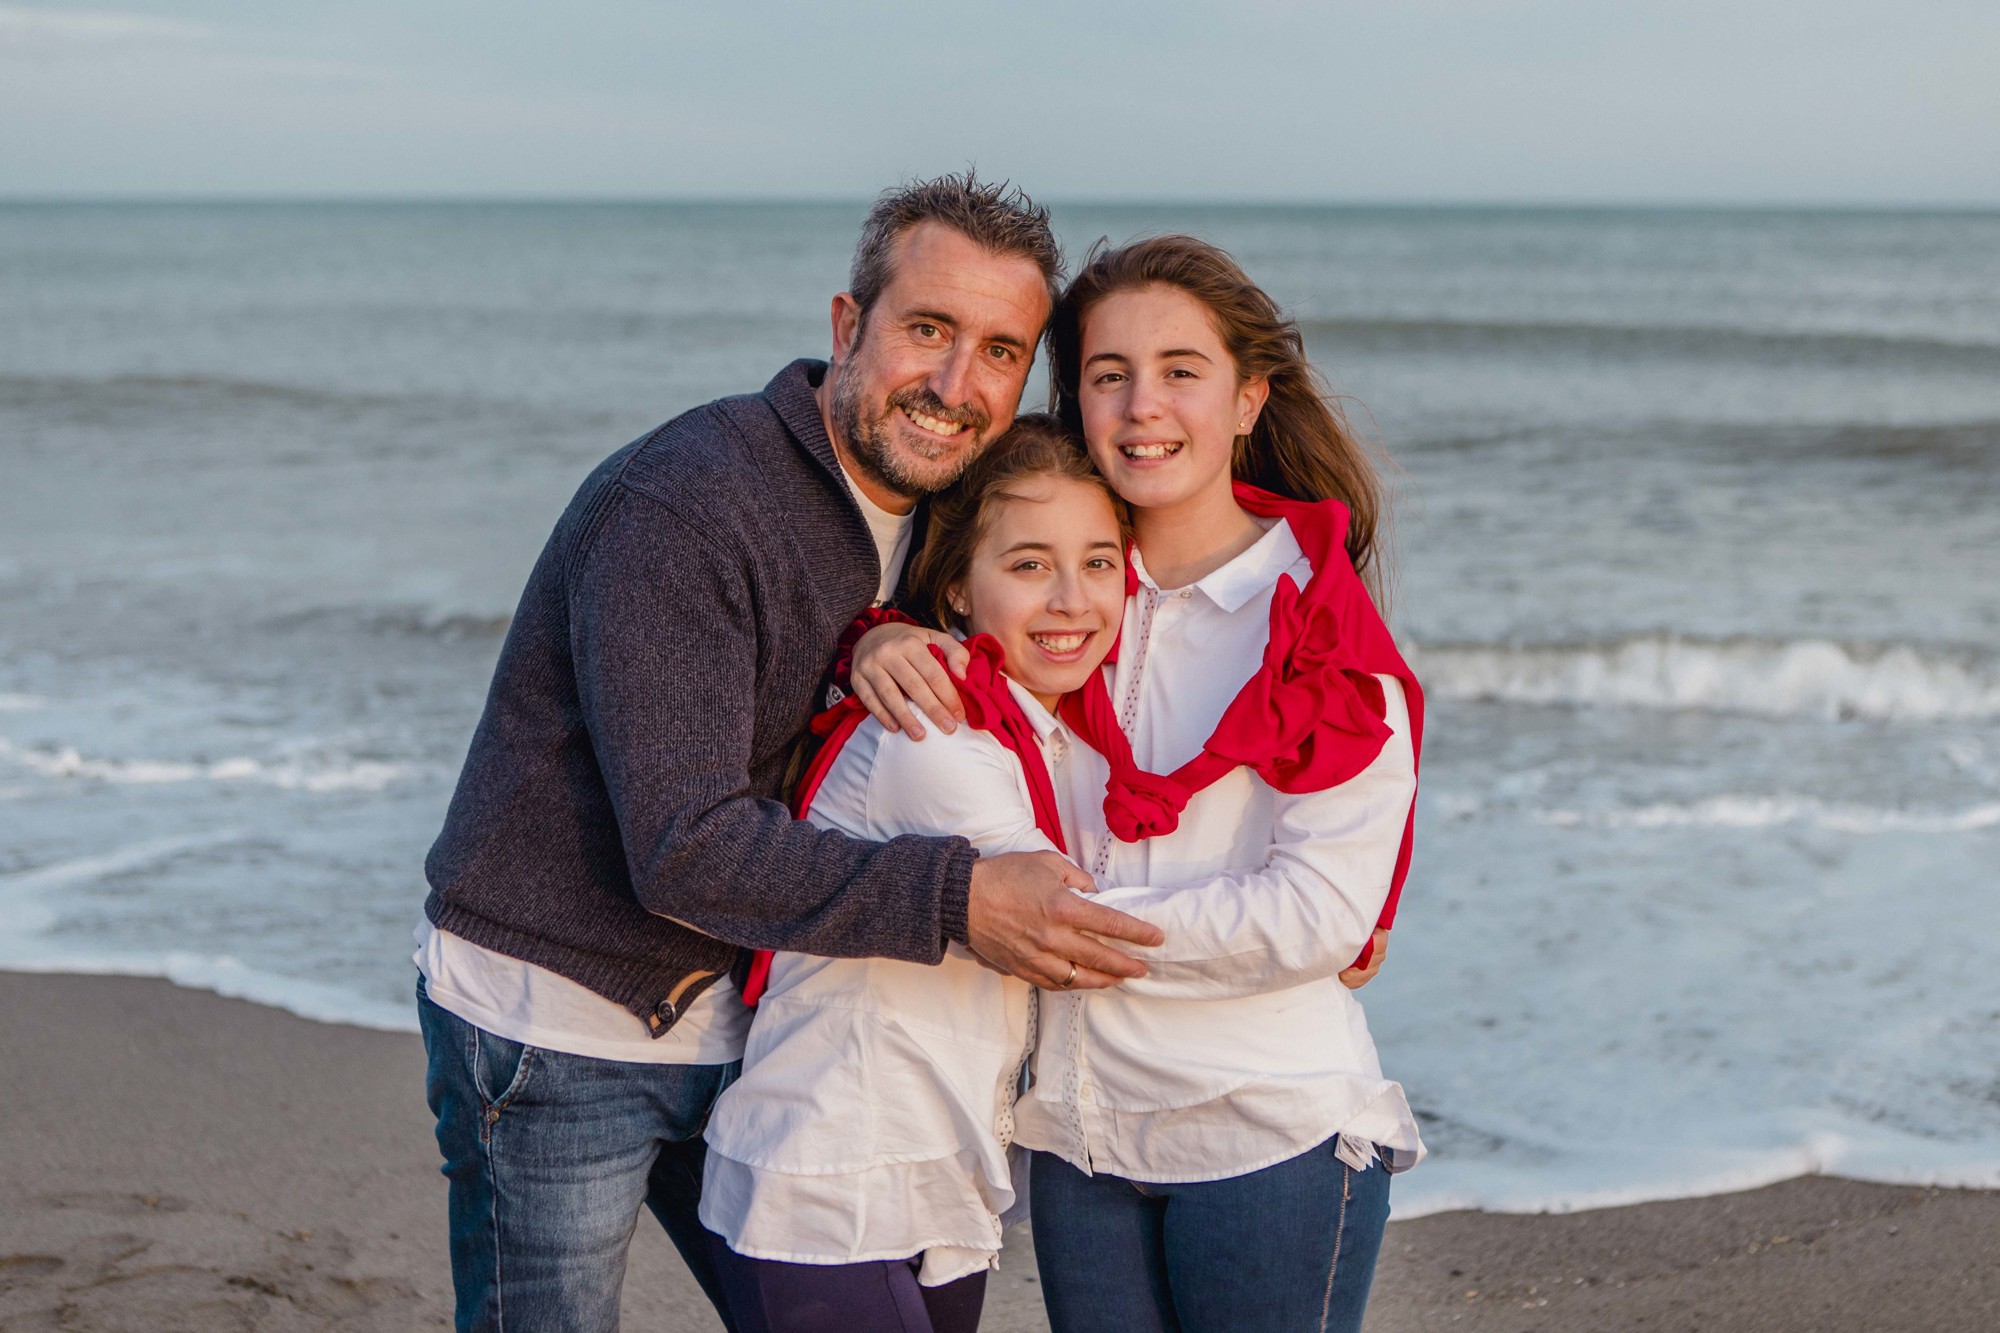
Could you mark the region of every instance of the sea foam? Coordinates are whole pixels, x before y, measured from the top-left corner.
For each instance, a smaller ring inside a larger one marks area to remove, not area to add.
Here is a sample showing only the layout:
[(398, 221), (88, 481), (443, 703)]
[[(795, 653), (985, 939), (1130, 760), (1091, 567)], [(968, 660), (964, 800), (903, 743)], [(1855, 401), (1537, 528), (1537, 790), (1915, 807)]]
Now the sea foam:
[[(1823, 1175), (1903, 1185), (1987, 1189), (2000, 1188), (2000, 1156), (1987, 1145), (1943, 1142), (1885, 1127), (1842, 1122), (1822, 1113), (1801, 1111), (1790, 1116), (1742, 1121), (1711, 1145), (1692, 1148), (1682, 1143), (1568, 1144), (1556, 1158), (1430, 1162), (1398, 1180), (1391, 1214), (1401, 1221), (1464, 1208), (1503, 1213), (1569, 1213), (1671, 1199), (1694, 1198), (1750, 1190), (1803, 1176)], [(1772, 1120), (1793, 1122), (1775, 1133)]]
[(1784, 717), (1857, 718), (1900, 721), (2000, 718), (2000, 666), (1976, 655), (1929, 652), (1905, 645), (1853, 645), (1828, 640), (1700, 639), (1654, 634), (1601, 642), (1536, 645), (1436, 645), (1413, 650), (1411, 660), (1433, 698), (1557, 705), (1605, 705), (1670, 710), (1698, 710)]
[(396, 1032), (418, 1031), (414, 1001), (406, 1005), (366, 998), (345, 987), (254, 968), (233, 957), (174, 952), (158, 954), (45, 951), (29, 951), (0, 942), (0, 966), (11, 972), (157, 978), (185, 987), (283, 1010), (308, 1020)]
[(316, 765), (293, 761), (270, 763), (241, 755), (210, 761), (88, 759), (73, 747), (52, 748), (22, 747), (0, 737), (0, 757), (45, 777), (93, 780), (117, 784), (151, 785), (205, 781), (257, 783), (285, 789), (321, 793), (347, 791), (378, 791), (412, 773), (407, 765), (370, 761), (336, 762)]
[(211, 955), (182, 950), (145, 951), (96, 948), (49, 934), (60, 918), (56, 907), (81, 887), (112, 878), (160, 868), (189, 853), (210, 851), (249, 840), (245, 830), (224, 828), (193, 834), (142, 840), (89, 856), (72, 857), (0, 877), (0, 968), (19, 972), (155, 977), (188, 987), (279, 1008), (307, 1019), (397, 1031), (415, 1031), (414, 1008), (373, 998), (348, 987), (248, 965), (232, 955)]
[(1700, 827), (1751, 829), (1798, 825), (1851, 834), (1929, 833), (1938, 834), (1965, 833), (2000, 827), (2000, 801), (1948, 811), (1919, 811), (1826, 802), (1815, 798), (1792, 795), (1723, 794), (1687, 803), (1656, 803), (1631, 808), (1602, 810), (1554, 809), (1531, 812), (1537, 822), (1554, 827), (1655, 828)]

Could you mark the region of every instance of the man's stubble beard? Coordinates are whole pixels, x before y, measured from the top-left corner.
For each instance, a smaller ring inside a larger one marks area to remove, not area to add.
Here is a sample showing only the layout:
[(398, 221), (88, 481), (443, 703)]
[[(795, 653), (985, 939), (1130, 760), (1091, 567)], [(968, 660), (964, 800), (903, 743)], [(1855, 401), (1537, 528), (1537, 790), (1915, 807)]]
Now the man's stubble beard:
[[(830, 402), (831, 423), (855, 466), (897, 494), (913, 500), (951, 485), (986, 446), (978, 440), (991, 423), (975, 409), (946, 407), (930, 390), (902, 390), (890, 395), (884, 414), (872, 420), (863, 420), (859, 375), (850, 373), (848, 365), (838, 365), (829, 372), (836, 377)], [(905, 406), (945, 420), (967, 423), (973, 442), (957, 447), (941, 441), (932, 452), (919, 456), (936, 467), (913, 469), (897, 450), (890, 436), (890, 417)], [(851, 364), (862, 348), (858, 339), (847, 360)]]

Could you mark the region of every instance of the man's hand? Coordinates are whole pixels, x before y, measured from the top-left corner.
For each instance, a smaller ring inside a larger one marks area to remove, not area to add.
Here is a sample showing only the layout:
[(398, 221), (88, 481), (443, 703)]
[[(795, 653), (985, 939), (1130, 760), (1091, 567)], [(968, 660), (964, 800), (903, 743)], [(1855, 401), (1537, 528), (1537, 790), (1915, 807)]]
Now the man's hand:
[(1358, 989), (1374, 979), (1379, 974), (1386, 956), (1389, 931), (1377, 928), (1371, 937), (1372, 951), (1365, 966), (1350, 967), (1337, 975), (1340, 982), (1349, 989)]
[(970, 653), (952, 636), (909, 624), (891, 623), (870, 628), (855, 644), (850, 666), (850, 689), (887, 732), (906, 732), (911, 740), (921, 740), (926, 735), (918, 713), (926, 714), (947, 735), (965, 718), (963, 705), (946, 669), (929, 650), (933, 644), (942, 650), (951, 669), (962, 675), (970, 663)]
[(997, 968), (1047, 990), (1106, 988), (1147, 974), (1144, 964), (1094, 937), (1100, 936), (1144, 946), (1160, 945), (1165, 937), (1157, 927), (1078, 896), (1069, 890), (1095, 888), (1090, 876), (1054, 852), (1032, 852), (983, 857), (974, 864), (968, 906), (968, 932), (971, 949)]

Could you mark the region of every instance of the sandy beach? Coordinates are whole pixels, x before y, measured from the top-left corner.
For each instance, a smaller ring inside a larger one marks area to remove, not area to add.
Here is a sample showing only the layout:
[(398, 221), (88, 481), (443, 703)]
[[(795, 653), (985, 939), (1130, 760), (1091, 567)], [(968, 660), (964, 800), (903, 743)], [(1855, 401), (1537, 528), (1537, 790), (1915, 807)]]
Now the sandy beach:
[[(144, 979), (0, 974), (0, 1058), (8, 1072), (0, 1140), (0, 1330), (125, 1330), (166, 1333), (230, 1330), (407, 1330), (450, 1326), (450, 1293), (443, 1225), (444, 1192), (421, 1094), (422, 1047), (415, 1037), (309, 1022), (278, 1011)], [(2000, 1194), (1804, 1179), (1742, 1194), (1560, 1216), (1444, 1215), (1391, 1225), (1368, 1326), (1383, 1333), (1446, 1327), (1469, 1330), (1989, 1330), (2000, 1327)], [(627, 1328), (675, 1333), (720, 1327), (650, 1220), (638, 1227), (624, 1302)], [(984, 1327), (994, 1333), (1043, 1329), (1028, 1236), (1020, 1234), (992, 1291)]]

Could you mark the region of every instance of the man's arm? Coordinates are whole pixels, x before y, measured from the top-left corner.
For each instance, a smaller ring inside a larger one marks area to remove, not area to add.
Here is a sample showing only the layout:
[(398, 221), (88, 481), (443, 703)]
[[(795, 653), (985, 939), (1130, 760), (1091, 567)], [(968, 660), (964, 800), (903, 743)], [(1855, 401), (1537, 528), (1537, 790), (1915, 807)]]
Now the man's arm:
[[(962, 837), (903, 837), (877, 845), (795, 821), (781, 803), (748, 795), (759, 652), (752, 591), (742, 559), (653, 499), (620, 487), (566, 570), (571, 644), (582, 714), (616, 816), (634, 893), (645, 908), (732, 943), (837, 956), (883, 956), (928, 963), (941, 958), (946, 939), (967, 940), (967, 900), (975, 853)], [(818, 652), (823, 645), (770, 645), (771, 650)]]
[(893, 733), (884, 738), (867, 777), (867, 832), (884, 835), (950, 829), (967, 837), (982, 854), (971, 895), (968, 927), (973, 949), (988, 963), (1045, 989), (1099, 989), (1145, 973), (1144, 967), (1105, 943), (1103, 937), (1144, 944), (1158, 944), (1160, 933), (1148, 924), (1101, 907), (1061, 886), (1057, 874), (1077, 888), (1094, 887), (1090, 877), (1067, 859), (1039, 828), (1015, 758), (978, 732), (963, 729), (924, 741)]

